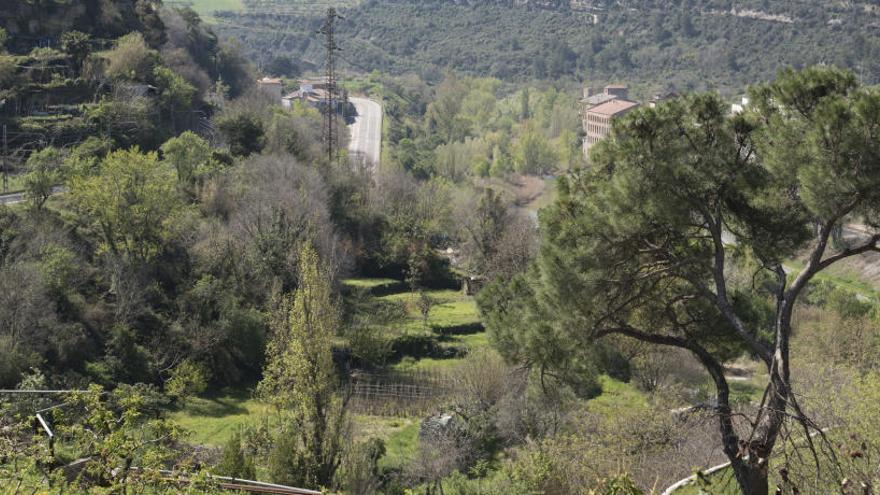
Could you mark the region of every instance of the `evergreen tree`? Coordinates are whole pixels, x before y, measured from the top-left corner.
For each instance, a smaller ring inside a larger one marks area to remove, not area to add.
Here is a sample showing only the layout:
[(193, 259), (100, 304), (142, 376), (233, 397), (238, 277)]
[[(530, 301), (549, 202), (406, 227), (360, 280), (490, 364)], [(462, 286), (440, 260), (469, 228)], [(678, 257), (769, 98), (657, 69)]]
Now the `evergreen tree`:
[(224, 447), (223, 456), (215, 471), (219, 475), (252, 480), (256, 478), (255, 467), (252, 458), (245, 453), (242, 447), (241, 438), (239, 433), (235, 432)]
[[(853, 73), (818, 67), (799, 72), (785, 71), (774, 83), (751, 89), (752, 108), (744, 115), (729, 116), (725, 103), (715, 95), (699, 95), (638, 110), (615, 122), (612, 137), (597, 146), (593, 168), (559, 184), (559, 200), (541, 214), (541, 255), (527, 277), (518, 277), (504, 288), (489, 288), (479, 301), (494, 341), (506, 356), (545, 367), (571, 369), (587, 348), (600, 345), (605, 337), (628, 337), (649, 344), (676, 347), (692, 352), (711, 376), (716, 390), (715, 412), (722, 444), (743, 494), (768, 494), (768, 460), (788, 428), (810, 429), (791, 380), (792, 313), (810, 280), (837, 262), (863, 253), (880, 251), (880, 234), (865, 236), (835, 250), (830, 242), (833, 230), (846, 221), (878, 226), (880, 206), (880, 92), (859, 86)], [(762, 362), (770, 378), (758, 411), (739, 432), (722, 363), (746, 350)], [(782, 262), (807, 252), (806, 266), (792, 274)]]

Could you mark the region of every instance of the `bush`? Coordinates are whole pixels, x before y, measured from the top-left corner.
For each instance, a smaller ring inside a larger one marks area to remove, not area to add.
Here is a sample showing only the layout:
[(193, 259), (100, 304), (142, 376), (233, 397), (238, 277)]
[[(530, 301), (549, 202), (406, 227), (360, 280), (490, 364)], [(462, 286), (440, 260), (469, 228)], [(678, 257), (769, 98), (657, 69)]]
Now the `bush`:
[(106, 75), (113, 80), (123, 80), (145, 82), (151, 80), (155, 67), (159, 61), (158, 54), (147, 46), (142, 34), (135, 32), (119, 38), (114, 49), (107, 53), (108, 65), (106, 69)]
[(447, 356), (448, 352), (440, 346), (435, 336), (427, 335), (403, 335), (394, 339), (391, 345), (391, 356), (395, 359), (401, 359), (404, 357), (421, 358), (428, 357), (454, 357), (452, 356)]
[(219, 130), (223, 135), (229, 148), (231, 154), (238, 156), (245, 157), (261, 151), (265, 143), (265, 134), (262, 122), (254, 115), (243, 113), (237, 115), (222, 117), (217, 124)]
[(17, 383), (21, 377), (23, 372), (32, 366), (38, 365), (40, 361), (39, 355), (24, 348), (16, 343), (12, 337), (7, 335), (0, 335), (0, 385), (7, 386)]
[(62, 50), (71, 57), (75, 71), (80, 71), (83, 63), (90, 53), (90, 47), (89, 43), (90, 37), (88, 34), (78, 31), (67, 31), (61, 35), (60, 40)]
[(18, 79), (16, 63), (14, 57), (8, 56), (0, 55), (0, 88), (4, 88), (4, 93), (7, 88), (14, 88)]
[(180, 400), (200, 394), (207, 388), (207, 373), (204, 366), (187, 359), (182, 362), (171, 371), (172, 376), (166, 383), (165, 388), (167, 393), (176, 399)]
[(223, 456), (220, 462), (216, 467), (215, 474), (236, 478), (253, 480), (256, 479), (256, 472), (253, 459), (245, 453), (242, 445), (240, 433), (235, 432), (224, 447)]
[(349, 329), (346, 333), (348, 338), (351, 354), (355, 359), (358, 365), (364, 367), (380, 367), (384, 365), (392, 351), (392, 341), (384, 336), (381, 328), (370, 326), (361, 326)]
[(41, 209), (52, 193), (54, 187), (61, 179), (60, 170), (63, 158), (60, 150), (53, 147), (49, 147), (32, 154), (27, 160), (27, 172), (25, 176), (25, 189), (30, 204), (36, 209)]
[(383, 440), (373, 437), (365, 442), (358, 443), (347, 450), (339, 470), (336, 475), (338, 485), (346, 494), (355, 495), (370, 495), (377, 492), (381, 484), (381, 475), (378, 465), (379, 459), (385, 455), (386, 449)]
[(629, 475), (622, 475), (609, 479), (600, 481), (599, 486), (595, 489), (590, 491), (588, 495), (644, 495), (643, 491), (639, 489)]
[(307, 461), (302, 450), (298, 448), (298, 442), (296, 433), (291, 431), (283, 431), (276, 436), (274, 445), (269, 453), (268, 464), (269, 479), (275, 483), (293, 486), (301, 486), (307, 471)]

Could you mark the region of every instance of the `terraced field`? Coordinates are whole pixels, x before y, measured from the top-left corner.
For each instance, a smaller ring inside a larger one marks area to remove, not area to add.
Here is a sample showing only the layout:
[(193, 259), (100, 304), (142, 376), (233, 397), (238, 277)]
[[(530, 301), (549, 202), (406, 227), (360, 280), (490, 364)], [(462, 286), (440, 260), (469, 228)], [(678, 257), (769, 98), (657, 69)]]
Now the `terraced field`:
[[(382, 335), (390, 339), (411, 339), (415, 337), (432, 341), (448, 358), (423, 356), (416, 353), (402, 355), (389, 364), (389, 371), (400, 373), (451, 373), (469, 351), (489, 347), (488, 338), (481, 324), (474, 299), (454, 290), (430, 290), (425, 293), (433, 302), (426, 322), (417, 304), (418, 295), (410, 291), (399, 281), (391, 279), (348, 279), (344, 283), (348, 292), (354, 290), (367, 291), (369, 300), (392, 304), (405, 308), (406, 314), (402, 320), (381, 328)], [(222, 447), (237, 429), (271, 419), (271, 408), (253, 398), (251, 390), (244, 390), (224, 395), (191, 399), (184, 407), (170, 415), (172, 419), (191, 432), (189, 442), (210, 447)], [(386, 467), (397, 467), (413, 456), (418, 440), (418, 417), (407, 417), (366, 414), (354, 414), (353, 419), (355, 435), (358, 439), (379, 438), (385, 441), (387, 451), (381, 462)]]

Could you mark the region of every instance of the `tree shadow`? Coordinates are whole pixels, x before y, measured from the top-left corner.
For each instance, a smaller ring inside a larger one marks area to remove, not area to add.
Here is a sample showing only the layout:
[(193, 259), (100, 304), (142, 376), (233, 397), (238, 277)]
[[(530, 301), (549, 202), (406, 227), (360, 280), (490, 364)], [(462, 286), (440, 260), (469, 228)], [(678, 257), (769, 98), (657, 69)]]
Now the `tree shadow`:
[(249, 410), (241, 404), (251, 396), (245, 392), (228, 395), (203, 397), (190, 400), (185, 409), (193, 416), (214, 417), (221, 417), (233, 415), (247, 414)]

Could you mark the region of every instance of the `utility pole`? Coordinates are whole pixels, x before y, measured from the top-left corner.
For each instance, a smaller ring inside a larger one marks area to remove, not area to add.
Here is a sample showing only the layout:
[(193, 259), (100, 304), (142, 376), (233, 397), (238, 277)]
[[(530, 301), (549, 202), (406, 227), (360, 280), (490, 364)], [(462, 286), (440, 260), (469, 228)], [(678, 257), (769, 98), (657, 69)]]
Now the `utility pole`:
[(335, 42), (334, 33), (336, 19), (343, 19), (336, 12), (335, 8), (328, 8), (324, 24), (318, 33), (324, 35), (326, 40), (326, 93), (324, 109), (324, 115), (323, 136), (327, 152), (328, 162), (332, 164), (336, 160), (337, 152), (338, 135), (336, 114), (337, 94), (337, 86), (334, 63), (336, 51), (340, 50)]

